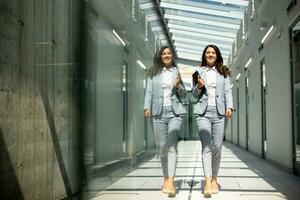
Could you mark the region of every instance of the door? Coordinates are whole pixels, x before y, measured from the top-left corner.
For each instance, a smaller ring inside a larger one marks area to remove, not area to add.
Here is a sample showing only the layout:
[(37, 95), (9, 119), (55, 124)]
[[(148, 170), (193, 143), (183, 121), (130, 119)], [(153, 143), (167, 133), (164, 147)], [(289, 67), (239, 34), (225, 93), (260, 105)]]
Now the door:
[(248, 71), (246, 71), (246, 75), (247, 73), (245, 80), (245, 108), (246, 114), (245, 112), (246, 116), (246, 149), (248, 152), (249, 136), (249, 117), (248, 113), (249, 107), (248, 109), (249, 101), (249, 90), (248, 92), (249, 84), (249, 80)]
[(261, 69), (261, 108), (262, 126), (262, 158), (264, 158), (265, 160), (267, 149), (267, 142), (266, 125), (266, 94), (267, 90), (266, 77), (266, 72), (265, 59), (263, 58), (260, 63)]
[(293, 104), (292, 102), (293, 108), (293, 121), (294, 125), (293, 132), (293, 154), (294, 170), (296, 174), (300, 175), (300, 21), (299, 19), (295, 26), (294, 25), (290, 31), (291, 45), (291, 58), (292, 74), (292, 78)]
[(237, 144), (239, 147), (239, 136), (240, 132), (239, 134), (240, 126), (239, 121), (240, 117), (240, 113), (239, 109), (240, 105), (239, 98), (239, 82), (237, 79), (236, 83), (237, 87), (237, 111), (236, 109), (237, 117)]
[(127, 61), (124, 61), (124, 63), (122, 67), (122, 91), (123, 109), (123, 148), (123, 153), (127, 153), (127, 149), (126, 145), (127, 143), (128, 127), (128, 96), (127, 87), (128, 67)]

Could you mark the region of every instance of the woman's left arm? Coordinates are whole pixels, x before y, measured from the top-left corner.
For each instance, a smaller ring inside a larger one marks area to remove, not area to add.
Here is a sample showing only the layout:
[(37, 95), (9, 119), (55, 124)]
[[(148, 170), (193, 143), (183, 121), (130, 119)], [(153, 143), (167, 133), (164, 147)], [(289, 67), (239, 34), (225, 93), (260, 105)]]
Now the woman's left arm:
[(177, 90), (178, 95), (182, 98), (185, 98), (187, 96), (187, 92), (185, 88), (182, 83), (180, 83), (178, 88), (176, 88)]
[(224, 90), (225, 102), (226, 110), (228, 109), (232, 109), (230, 110), (233, 111), (233, 100), (231, 87), (230, 78), (228, 75), (224, 80)]
[(185, 98), (187, 94), (187, 92), (180, 78), (181, 77), (177, 77), (174, 81), (173, 83), (173, 87), (176, 91), (176, 92), (181, 98)]

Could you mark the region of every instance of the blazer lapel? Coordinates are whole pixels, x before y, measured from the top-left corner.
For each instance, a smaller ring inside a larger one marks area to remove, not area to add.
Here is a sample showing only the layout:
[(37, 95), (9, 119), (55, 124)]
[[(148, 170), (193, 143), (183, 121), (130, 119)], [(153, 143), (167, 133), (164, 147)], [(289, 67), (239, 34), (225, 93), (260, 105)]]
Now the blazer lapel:
[(223, 90), (223, 76), (218, 73), (217, 74), (216, 85), (216, 89), (218, 93), (222, 92)]
[(163, 93), (162, 90), (162, 76), (163, 78), (162, 73), (160, 73), (157, 78), (157, 84), (158, 82), (157, 86), (160, 88), (158, 88), (160, 92), (158, 93), (162, 94)]
[(199, 73), (201, 77), (204, 81), (206, 84), (207, 82), (206, 69), (203, 67), (199, 68), (201, 69), (200, 73)]

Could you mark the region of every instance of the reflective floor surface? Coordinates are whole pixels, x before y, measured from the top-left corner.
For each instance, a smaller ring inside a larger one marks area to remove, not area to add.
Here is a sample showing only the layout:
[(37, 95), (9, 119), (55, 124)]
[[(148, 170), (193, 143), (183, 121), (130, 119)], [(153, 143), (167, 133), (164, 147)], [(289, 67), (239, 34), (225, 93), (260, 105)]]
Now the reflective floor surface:
[[(162, 175), (161, 171), (159, 158), (154, 156), (141, 163), (121, 176), (116, 174), (105, 177), (96, 177), (91, 181), (89, 189), (86, 193), (87, 199), (98, 200), (162, 200), (166, 199), (189, 200), (195, 200), (204, 199), (202, 192), (204, 182), (202, 165), (201, 160), (201, 145), (199, 141), (181, 141), (178, 147), (178, 160), (175, 183), (177, 192), (175, 198), (170, 198), (161, 192)], [(222, 153), (222, 157), (219, 175), (220, 192), (209, 199), (244, 200), (260, 200), (300, 199), (300, 178), (288, 173), (269, 163), (229, 143), (224, 143)], [(107, 189), (97, 191), (100, 185)]]

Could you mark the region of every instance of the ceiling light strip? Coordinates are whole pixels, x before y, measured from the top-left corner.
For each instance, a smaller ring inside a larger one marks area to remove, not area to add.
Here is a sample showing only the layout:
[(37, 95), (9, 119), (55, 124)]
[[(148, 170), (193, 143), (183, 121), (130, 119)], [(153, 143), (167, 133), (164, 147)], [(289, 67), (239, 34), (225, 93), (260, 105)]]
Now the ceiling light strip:
[(117, 33), (113, 28), (112, 32), (113, 30), (113, 33), (116, 37), (122, 44), (125, 48), (126, 45), (125, 42), (123, 40)]
[(146, 70), (148, 68), (141, 62), (143, 61), (138, 60), (136, 61), (139, 66), (143, 69)]
[(250, 57), (246, 64), (244, 68), (247, 69), (253, 59), (251, 58), (253, 57)]
[(269, 37), (272, 32), (274, 28), (274, 25), (272, 25), (262, 39), (261, 41), (262, 45), (268, 37)]

